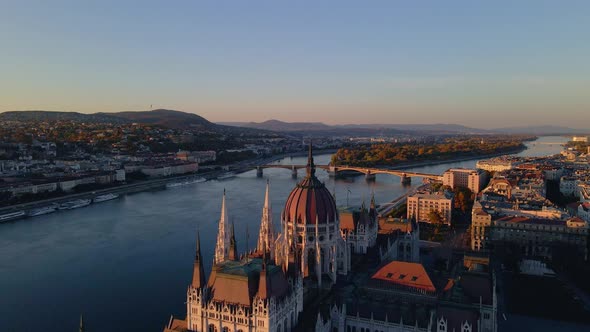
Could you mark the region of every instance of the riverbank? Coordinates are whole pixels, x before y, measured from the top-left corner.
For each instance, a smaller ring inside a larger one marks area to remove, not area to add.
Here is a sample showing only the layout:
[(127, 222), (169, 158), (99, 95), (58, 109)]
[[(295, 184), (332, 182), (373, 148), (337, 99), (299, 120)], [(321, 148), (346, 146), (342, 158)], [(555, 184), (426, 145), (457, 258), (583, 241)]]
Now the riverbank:
[[(107, 194), (117, 194), (121, 195), (153, 190), (160, 190), (165, 189), (167, 184), (171, 183), (195, 180), (198, 178), (203, 178), (209, 181), (217, 178), (229, 172), (236, 174), (243, 173), (251, 170), (258, 165), (271, 163), (284, 158), (306, 156), (307, 154), (306, 150), (300, 152), (286, 153), (265, 158), (250, 160), (227, 166), (227, 170), (214, 170), (203, 173), (186, 174), (182, 175), (140, 181), (132, 183), (127, 183), (111, 187), (77, 193), (72, 193), (46, 199), (32, 201), (0, 207), (0, 214), (5, 214), (20, 211), (27, 211), (44, 207), (54, 204), (60, 204), (77, 199), (91, 199), (97, 196)], [(324, 150), (317, 150), (318, 153), (323, 154), (335, 153), (336, 149), (328, 149)], [(27, 217), (26, 215), (10, 221), (14, 221)]]
[[(79, 193), (75, 193), (47, 199), (17, 204), (0, 208), (0, 214), (10, 213), (20, 211), (25, 211), (40, 208), (54, 204), (61, 204), (76, 199), (91, 199), (97, 196), (111, 193), (121, 195), (152, 190), (160, 190), (165, 189), (167, 184), (177, 182), (187, 181), (202, 177), (209, 181), (228, 173), (239, 174), (247, 172), (253, 169), (258, 165), (269, 164), (279, 160), (291, 157), (301, 157), (306, 156), (308, 152), (304, 151), (287, 153), (264, 158), (251, 160), (238, 163), (234, 165), (230, 165), (224, 170), (216, 170), (204, 173), (174, 176), (149, 180), (144, 180), (140, 182), (124, 184), (118, 186)], [(417, 163), (393, 166), (383, 168), (395, 170), (399, 170), (417, 167), (430, 166), (480, 159), (484, 159), (523, 152), (526, 148), (515, 151), (477, 156), (472, 156), (453, 159), (434, 161), (426, 161)], [(326, 149), (324, 150), (314, 150), (318, 154), (334, 154), (338, 149)], [(25, 216), (18, 219), (27, 218)]]

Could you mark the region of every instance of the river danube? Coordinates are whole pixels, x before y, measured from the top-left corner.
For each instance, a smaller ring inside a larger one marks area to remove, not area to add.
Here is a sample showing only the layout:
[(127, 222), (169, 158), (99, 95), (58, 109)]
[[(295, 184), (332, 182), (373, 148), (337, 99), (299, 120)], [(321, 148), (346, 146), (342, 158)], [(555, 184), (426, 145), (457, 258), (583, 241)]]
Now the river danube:
[[(211, 181), (172, 189), (126, 195), (118, 199), (75, 210), (58, 212), (53, 214), (0, 225), (0, 331), (76, 331), (80, 313), (84, 314), (88, 331), (161, 331), (171, 313), (182, 317), (185, 313), (186, 290), (191, 280), (196, 230), (200, 229), (206, 271), (210, 271), (223, 190), (227, 190), (227, 202), (230, 218), (235, 224), (238, 248), (242, 252), (255, 246), (261, 214), (266, 179), (270, 180), (274, 225), (279, 230), (279, 216), (286, 198), (298, 180), (292, 179), (290, 170), (276, 169), (265, 169), (263, 178), (257, 178), (254, 170), (223, 181)], [(367, 183), (362, 175), (348, 181), (330, 179), (325, 171), (318, 170), (317, 175), (336, 196), (338, 206), (359, 205), (363, 200), (368, 201), (373, 191), (378, 203), (387, 202), (420, 184), (420, 179), (414, 179), (410, 187), (401, 186), (399, 177), (387, 175), (377, 175), (375, 182)], [(528, 144), (529, 149), (519, 154), (523, 156), (538, 156), (559, 153), (564, 137), (543, 137)], [(410, 169), (414, 171), (438, 174), (451, 167), (474, 168), (476, 160)], [(303, 164), (306, 158), (281, 159), (280, 164)], [(327, 164), (330, 155), (315, 156), (315, 164)], [(299, 179), (304, 175), (300, 170)]]

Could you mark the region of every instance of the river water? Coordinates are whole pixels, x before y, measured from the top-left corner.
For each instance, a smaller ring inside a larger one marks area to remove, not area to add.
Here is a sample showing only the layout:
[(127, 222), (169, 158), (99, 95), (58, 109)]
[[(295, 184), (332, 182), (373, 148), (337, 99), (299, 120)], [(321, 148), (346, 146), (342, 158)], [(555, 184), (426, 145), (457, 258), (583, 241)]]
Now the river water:
[[(257, 178), (254, 170), (229, 179), (210, 181), (178, 188), (126, 195), (117, 200), (91, 205), (85, 208), (57, 213), (0, 225), (0, 331), (77, 331), (79, 314), (83, 313), (88, 331), (160, 331), (171, 315), (185, 316), (186, 289), (191, 279), (196, 229), (200, 229), (206, 271), (210, 271), (217, 230), (222, 193), (226, 189), (230, 220), (235, 223), (239, 251), (255, 247), (263, 202), (266, 178), (270, 179), (274, 224), (279, 229), (279, 214), (288, 195), (298, 180), (292, 179), (290, 169), (265, 169), (263, 178)], [(359, 205), (364, 198), (367, 202), (374, 191), (377, 203), (387, 202), (420, 184), (420, 179), (414, 179), (410, 187), (401, 186), (399, 177), (378, 174), (375, 182), (367, 183), (363, 176), (347, 180), (330, 179), (325, 171), (318, 170), (317, 175), (336, 196), (337, 205)], [(528, 143), (529, 149), (517, 155), (523, 156), (539, 156), (558, 153), (566, 139), (562, 137), (542, 137), (537, 141)], [(451, 167), (473, 168), (477, 160), (413, 168), (411, 171), (439, 174)], [(276, 163), (284, 164), (304, 164), (305, 158), (284, 158)], [(327, 164), (330, 158), (329, 154), (314, 157), (316, 164)], [(304, 175), (300, 170), (299, 179)]]

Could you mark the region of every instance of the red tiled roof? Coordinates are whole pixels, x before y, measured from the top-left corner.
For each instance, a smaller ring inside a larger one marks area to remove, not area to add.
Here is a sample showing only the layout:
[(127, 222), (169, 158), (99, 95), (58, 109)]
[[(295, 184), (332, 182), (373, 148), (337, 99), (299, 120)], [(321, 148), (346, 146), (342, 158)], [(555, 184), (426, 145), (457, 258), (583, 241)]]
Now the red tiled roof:
[(420, 289), (433, 292), (437, 290), (436, 289), (426, 271), (422, 265), (418, 263), (413, 263), (397, 261), (393, 261), (383, 267), (372, 276), (372, 279), (380, 280), (403, 286)]

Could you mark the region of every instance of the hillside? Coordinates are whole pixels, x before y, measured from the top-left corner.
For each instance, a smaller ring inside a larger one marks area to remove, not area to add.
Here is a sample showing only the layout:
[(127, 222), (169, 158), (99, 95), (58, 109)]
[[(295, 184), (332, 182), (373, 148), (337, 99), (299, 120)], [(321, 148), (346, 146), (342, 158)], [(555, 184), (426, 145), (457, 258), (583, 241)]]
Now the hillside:
[(549, 125), (545, 126), (511, 127), (506, 128), (502, 128), (494, 129), (494, 131), (502, 133), (511, 134), (530, 134), (542, 136), (543, 135), (556, 135), (579, 134), (588, 134), (590, 130), (584, 129), (578, 129), (566, 127)]
[(240, 123), (227, 123), (228, 125), (232, 125), (241, 127), (261, 129), (275, 131), (305, 131), (324, 130), (328, 130), (333, 129), (332, 126), (317, 122), (285, 122), (273, 119), (258, 123), (254, 122)]
[(318, 122), (285, 122), (277, 120), (270, 120), (259, 123), (255, 122), (228, 122), (223, 124), (248, 128), (254, 128), (282, 132), (313, 134), (352, 135), (383, 135), (405, 133), (427, 133), (431, 134), (464, 133), (484, 134), (490, 132), (485, 130), (454, 124), (358, 124), (336, 125), (329, 125)]
[(122, 119), (128, 122), (158, 125), (164, 126), (170, 128), (193, 128), (212, 129), (217, 126), (204, 118), (196, 114), (172, 110), (160, 109), (155, 109), (157, 110), (132, 112), (102, 113), (96, 113), (101, 115), (110, 116)]
[(126, 119), (114, 116), (113, 114), (105, 113), (86, 114), (75, 112), (65, 112), (34, 110), (29, 111), (12, 111), (0, 113), (0, 121), (19, 121), (23, 122), (38, 121), (67, 121), (93, 123), (128, 123)]

